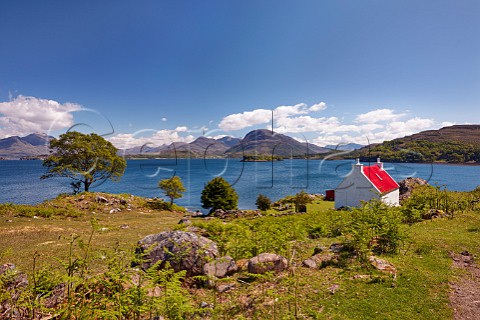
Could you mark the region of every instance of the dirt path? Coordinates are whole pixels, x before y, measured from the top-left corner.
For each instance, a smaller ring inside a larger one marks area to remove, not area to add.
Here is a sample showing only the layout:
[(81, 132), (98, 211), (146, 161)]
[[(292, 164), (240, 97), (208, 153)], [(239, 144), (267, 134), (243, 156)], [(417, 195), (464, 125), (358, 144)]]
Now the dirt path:
[(475, 264), (473, 255), (466, 251), (459, 253), (450, 252), (450, 256), (453, 260), (453, 267), (465, 270), (465, 274), (454, 283), (449, 284), (451, 288), (450, 299), (450, 304), (454, 311), (454, 320), (475, 320), (480, 319), (480, 268)]

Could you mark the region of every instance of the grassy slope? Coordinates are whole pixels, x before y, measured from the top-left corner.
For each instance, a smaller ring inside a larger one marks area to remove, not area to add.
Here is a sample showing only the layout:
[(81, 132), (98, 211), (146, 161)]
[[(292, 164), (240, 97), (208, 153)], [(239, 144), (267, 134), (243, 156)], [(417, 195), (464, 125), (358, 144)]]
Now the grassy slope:
[[(149, 234), (156, 233), (173, 228), (178, 222), (182, 214), (165, 211), (158, 211), (143, 207), (139, 204), (133, 207), (132, 211), (125, 210), (111, 214), (107, 211), (101, 209), (101, 205), (95, 204), (95, 214), (90, 210), (80, 210), (82, 216), (65, 218), (61, 217), (51, 218), (16, 217), (10, 214), (4, 215), (0, 221), (0, 254), (7, 255), (2, 260), (16, 264), (20, 269), (31, 270), (34, 252), (38, 252), (40, 256), (39, 262), (48, 264), (56, 262), (52, 257), (62, 258), (66, 257), (68, 252), (68, 244), (73, 234), (78, 236), (87, 241), (92, 231), (91, 219), (96, 219), (99, 229), (93, 236), (93, 250), (103, 250), (118, 247), (126, 250), (134, 247), (137, 241)], [(69, 199), (60, 198), (47, 205), (65, 206)]]
[[(424, 222), (405, 227), (410, 236), (399, 255), (382, 257), (395, 264), (398, 272), (395, 280), (393, 276), (383, 274), (375, 270), (366, 269), (354, 263), (344, 268), (329, 267), (319, 270), (314, 270), (298, 267), (287, 275), (282, 275), (265, 280), (239, 286), (236, 290), (221, 295), (218, 314), (233, 317), (241, 315), (261, 319), (282, 318), (281, 315), (296, 313), (299, 318), (340, 319), (451, 319), (452, 313), (448, 298), (449, 288), (448, 283), (455, 280), (462, 271), (451, 269), (452, 261), (448, 255), (449, 251), (459, 252), (467, 250), (476, 256), (480, 255), (480, 217), (477, 213), (459, 214), (453, 219), (438, 219)], [(313, 247), (320, 245), (329, 245), (339, 239), (322, 238), (317, 240), (306, 241), (301, 247), (305, 250), (297, 253), (296, 261), (297, 265), (313, 251)], [(213, 303), (210, 292), (205, 291), (203, 298)], [(368, 279), (356, 278), (356, 275), (370, 275)], [(339, 286), (333, 294), (331, 288), (335, 285)]]
[[(220, 294), (213, 290), (190, 287), (191, 299), (197, 303), (205, 301), (216, 306), (214, 311), (220, 318), (229, 319), (238, 318), (280, 319), (288, 317), (327, 319), (449, 319), (453, 315), (448, 305), (448, 281), (454, 281), (461, 271), (452, 269), (448, 252), (468, 250), (476, 256), (480, 256), (480, 216), (477, 212), (457, 215), (454, 219), (438, 219), (415, 224), (407, 228), (410, 237), (399, 255), (384, 257), (397, 267), (397, 279), (374, 270), (366, 269), (355, 263), (342, 268), (328, 267), (317, 271), (300, 267), (301, 261), (311, 255), (313, 248), (320, 245), (327, 246), (339, 239), (331, 238), (309, 239), (292, 245), (296, 250), (289, 258), (298, 265), (287, 273), (263, 277), (252, 282), (240, 281), (236, 278), (224, 281), (236, 284), (234, 289)], [(117, 247), (128, 250), (145, 235), (173, 228), (181, 215), (173, 213), (150, 211), (138, 207), (130, 212), (86, 214), (79, 218), (39, 219), (5, 216), (0, 221), (0, 254), (0, 263), (13, 262), (24, 271), (31, 270), (33, 253), (37, 251), (41, 254), (40, 263), (55, 263), (54, 257), (66, 257), (68, 249), (68, 237), (72, 234), (79, 234), (86, 240), (91, 231), (90, 220), (94, 216), (103, 230), (95, 234), (93, 240), (94, 250)], [(327, 221), (332, 202), (320, 202), (309, 206), (310, 214), (275, 218), (269, 217), (264, 219), (280, 219), (293, 225), (303, 219), (319, 222)], [(354, 279), (355, 275), (370, 275), (369, 279)], [(340, 286), (332, 293), (333, 285)], [(120, 225), (129, 225), (125, 230)]]

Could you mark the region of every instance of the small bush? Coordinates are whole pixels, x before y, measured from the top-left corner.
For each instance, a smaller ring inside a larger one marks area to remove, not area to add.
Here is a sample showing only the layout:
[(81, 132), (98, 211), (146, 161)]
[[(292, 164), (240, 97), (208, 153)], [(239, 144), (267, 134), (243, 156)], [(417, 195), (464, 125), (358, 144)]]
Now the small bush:
[(321, 224), (319, 225), (312, 226), (308, 228), (308, 237), (311, 239), (317, 239), (325, 236), (328, 234), (327, 227)]
[(256, 205), (259, 210), (264, 211), (269, 210), (271, 207), (271, 200), (266, 196), (262, 194), (259, 194), (256, 200)]

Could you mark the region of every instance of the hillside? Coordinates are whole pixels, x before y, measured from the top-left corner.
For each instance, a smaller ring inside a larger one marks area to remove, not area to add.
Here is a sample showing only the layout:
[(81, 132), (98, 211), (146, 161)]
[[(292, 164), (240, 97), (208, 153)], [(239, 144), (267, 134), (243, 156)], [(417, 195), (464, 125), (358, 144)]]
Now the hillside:
[(183, 145), (176, 148), (177, 152), (184, 153), (189, 153), (195, 156), (219, 156), (223, 155), (228, 148), (228, 146), (221, 142), (217, 140), (210, 138), (203, 137), (199, 137), (194, 141), (188, 144)]
[(459, 163), (480, 163), (480, 125), (456, 125), (442, 128), (438, 130), (430, 130), (426, 131), (374, 145), (367, 146), (360, 149), (349, 154), (346, 158), (360, 158), (363, 162), (371, 158), (381, 157), (384, 161), (393, 162), (436, 162)]
[(32, 157), (49, 154), (48, 145), (51, 138), (44, 134), (39, 134), (36, 133), (23, 137), (14, 136), (3, 139), (0, 139), (0, 157), (7, 159), (18, 159), (24, 157)]
[(200, 137), (190, 143), (177, 142), (155, 148), (147, 146), (141, 147), (137, 147), (119, 151), (119, 154), (123, 155), (149, 157), (192, 157), (196, 158), (205, 156), (210, 157), (228, 157), (241, 158), (245, 155), (252, 155), (271, 156), (273, 151), (274, 155), (284, 157), (305, 157), (306, 154), (312, 155), (329, 152), (329, 149), (310, 144), (300, 142), (288, 136), (276, 133), (272, 134), (271, 130), (255, 130), (250, 132), (242, 139), (230, 137), (225, 137), (218, 139)]
[(365, 146), (364, 145), (353, 143), (348, 143), (348, 144), (330, 145), (326, 145), (325, 148), (334, 150), (343, 151), (347, 151), (356, 150), (361, 148)]
[(226, 153), (231, 157), (241, 157), (244, 155), (273, 155), (287, 157), (293, 156), (296, 157), (303, 157), (308, 154), (311, 155), (326, 152), (330, 150), (311, 144), (303, 143), (283, 134), (273, 133), (269, 130), (263, 129), (250, 131), (239, 144), (227, 150)]

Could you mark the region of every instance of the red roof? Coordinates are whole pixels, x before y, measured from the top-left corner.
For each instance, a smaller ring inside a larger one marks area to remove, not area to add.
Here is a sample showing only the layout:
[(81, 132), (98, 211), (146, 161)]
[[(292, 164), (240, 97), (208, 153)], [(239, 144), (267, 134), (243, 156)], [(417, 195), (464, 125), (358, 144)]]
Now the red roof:
[(363, 172), (365, 175), (374, 185), (382, 194), (387, 193), (399, 188), (399, 186), (397, 183), (385, 170), (381, 169), (376, 164), (371, 166), (367, 166), (363, 167)]

